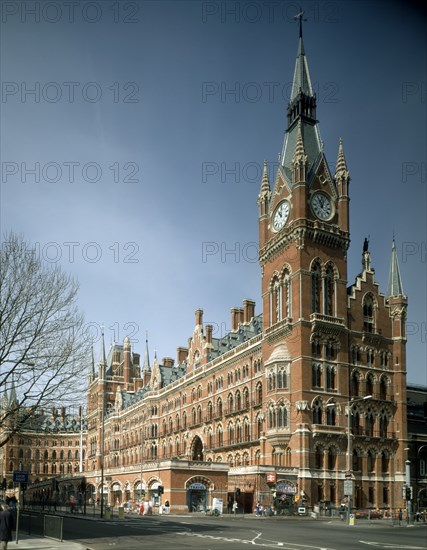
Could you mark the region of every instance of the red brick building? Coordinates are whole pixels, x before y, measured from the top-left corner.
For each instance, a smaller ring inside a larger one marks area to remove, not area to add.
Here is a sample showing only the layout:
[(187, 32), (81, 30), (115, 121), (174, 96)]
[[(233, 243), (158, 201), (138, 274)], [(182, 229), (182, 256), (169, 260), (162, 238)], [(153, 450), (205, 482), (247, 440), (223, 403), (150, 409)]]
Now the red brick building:
[(173, 511), (190, 511), (212, 505), (212, 498), (237, 499), (241, 508), (251, 512), (256, 501), (283, 509), (294, 504), (335, 508), (345, 501), (344, 479), (354, 479), (352, 501), (355, 507), (401, 508), (407, 443), (405, 325), (407, 301), (402, 289), (394, 242), (392, 247), (389, 288), (382, 293), (375, 281), (368, 241), (361, 246), (362, 268), (352, 285), (348, 286), (347, 253), (350, 241), (349, 212), (350, 177), (341, 141), (338, 146), (336, 169), (332, 172), (325, 157), (319, 131), (316, 102), (300, 32), (291, 99), (288, 106), (285, 138), (275, 181), (270, 183), (265, 167), (258, 198), (259, 212), (259, 257), (262, 281), (261, 313), (256, 313), (252, 299), (231, 310), (231, 331), (222, 338), (213, 338), (213, 326), (203, 324), (203, 310), (195, 311), (195, 327), (186, 347), (178, 347), (176, 363), (171, 357), (149, 363), (148, 344), (142, 366), (127, 337), (122, 345), (114, 344), (106, 356), (103, 343), (98, 365), (93, 364), (89, 372), (85, 469), (90, 498), (99, 499), (103, 485), (109, 504), (139, 498), (169, 501)]
[(87, 470), (94, 486), (99, 492), (102, 463), (110, 479), (108, 494), (122, 500), (133, 497), (143, 490), (155, 499), (161, 485), (174, 510), (210, 505), (213, 497), (230, 498), (240, 488), (239, 503), (250, 512), (256, 500), (283, 506), (295, 501), (310, 505), (338, 506), (345, 498), (343, 484), (346, 475), (354, 480), (353, 503), (358, 507), (400, 507), (406, 444), (406, 381), (405, 324), (407, 301), (402, 289), (394, 242), (392, 249), (389, 287), (385, 295), (375, 283), (368, 240), (362, 247), (362, 270), (348, 287), (347, 252), (350, 240), (349, 215), (349, 174), (341, 141), (339, 145), (335, 170), (332, 174), (324, 154), (317, 121), (316, 98), (313, 92), (301, 34), (300, 35), (285, 138), (275, 181), (271, 186), (265, 167), (258, 198), (259, 212), (259, 257), (262, 274), (261, 314), (255, 314), (255, 303), (249, 299), (231, 310), (231, 332), (221, 339), (212, 338), (213, 326), (203, 324), (203, 311), (196, 310), (194, 330), (187, 347), (178, 347), (176, 364), (170, 357), (149, 365), (148, 350), (142, 367), (127, 338), (122, 346), (114, 345), (107, 358), (103, 351), (98, 366), (89, 376)]

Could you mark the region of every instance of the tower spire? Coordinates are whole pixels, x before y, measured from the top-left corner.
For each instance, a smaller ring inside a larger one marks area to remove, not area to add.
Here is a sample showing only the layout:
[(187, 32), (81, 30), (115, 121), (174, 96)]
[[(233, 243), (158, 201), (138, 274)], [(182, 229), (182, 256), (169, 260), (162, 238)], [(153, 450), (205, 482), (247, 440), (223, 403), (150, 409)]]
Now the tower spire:
[(105, 341), (104, 338), (104, 328), (105, 327), (101, 326), (101, 346), (99, 359), (98, 364), (102, 364), (105, 365), (106, 363)]
[(302, 11), (294, 17), (299, 23), (299, 35), (297, 52), (290, 100), (287, 109), (287, 128), (281, 156), (281, 164), (284, 169), (285, 175), (290, 184), (292, 180), (292, 163), (297, 142), (299, 124), (301, 123), (300, 129), (307, 156), (307, 175), (322, 153), (322, 145), (316, 117), (316, 96), (313, 90), (302, 35), (302, 24), (304, 12)]
[(18, 406), (18, 402), (16, 390), (15, 385), (14, 375), (12, 372), (11, 388), (10, 392), (9, 405), (12, 409)]
[(301, 91), (302, 92), (309, 96), (314, 96), (311, 83), (307, 60), (306, 59), (302, 33), (302, 20), (307, 21), (308, 20), (303, 18), (304, 12), (302, 11), (294, 17), (295, 20), (299, 20), (299, 37), (297, 54), (294, 75), (292, 90), (290, 101), (292, 102), (298, 95)]
[(270, 192), (270, 186), (267, 167), (267, 162), (268, 161), (264, 160), (263, 171), (263, 173), (261, 185), (259, 197), (260, 199), (267, 196), (269, 200)]
[(93, 343), (92, 341), (90, 356), (89, 361), (89, 365), (87, 374), (90, 382), (94, 380), (96, 375), (95, 370), (95, 365), (94, 354)]
[(335, 175), (336, 179), (344, 178), (349, 179), (349, 174), (344, 153), (343, 146), (343, 141), (340, 137), (339, 144), (338, 154), (335, 172)]
[(394, 236), (393, 235), (392, 249), (392, 253), (389, 274), (387, 297), (396, 296), (402, 296), (404, 295), (400, 272)]
[(143, 371), (151, 371), (149, 354), (148, 341), (148, 331), (146, 331), (146, 343), (144, 359), (143, 366)]

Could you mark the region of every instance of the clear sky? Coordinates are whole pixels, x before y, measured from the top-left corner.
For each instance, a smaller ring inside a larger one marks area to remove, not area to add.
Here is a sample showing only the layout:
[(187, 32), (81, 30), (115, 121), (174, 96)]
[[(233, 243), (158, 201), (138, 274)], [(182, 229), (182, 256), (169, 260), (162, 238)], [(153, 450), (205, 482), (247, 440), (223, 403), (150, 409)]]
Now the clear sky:
[[(1, 31), (1, 231), (15, 230), (37, 245), (43, 259), (60, 264), (80, 281), (79, 301), (99, 350), (100, 325), (105, 325), (106, 344), (129, 335), (142, 355), (147, 330), (151, 355), (176, 357), (176, 346), (186, 346), (194, 326), (194, 309), (204, 308), (204, 321), (214, 323), (214, 337), (230, 330), (230, 307), (240, 306), (244, 298), (255, 299), (260, 313), (261, 278), (255, 252), (258, 240), (257, 203), (263, 160), (267, 160), (272, 181), (286, 126), (286, 107), (295, 64), (298, 30), (293, 18), (301, 3), (272, 1), (72, 1), (46, 1), (3, 1)], [(312, 81), (317, 93), (320, 130), (329, 163), (334, 165), (341, 136), (351, 177), (351, 244), (349, 252), (348, 284), (360, 273), (363, 238), (369, 236), (372, 261), (381, 290), (386, 292), (393, 234), (396, 241), (404, 290), (408, 297), (408, 381), (427, 385), (426, 360), (426, 241), (426, 15), (411, 1), (302, 1), (306, 16), (304, 40)]]

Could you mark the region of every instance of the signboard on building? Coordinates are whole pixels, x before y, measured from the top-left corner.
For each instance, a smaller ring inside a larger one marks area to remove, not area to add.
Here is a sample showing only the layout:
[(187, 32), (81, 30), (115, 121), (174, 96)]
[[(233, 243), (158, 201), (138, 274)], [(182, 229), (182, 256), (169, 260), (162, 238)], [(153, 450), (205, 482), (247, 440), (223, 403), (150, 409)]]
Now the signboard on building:
[(28, 483), (28, 477), (29, 475), (27, 471), (13, 471), (13, 482), (16, 483)]
[(293, 484), (289, 482), (280, 481), (276, 486), (276, 493), (296, 494), (297, 492), (297, 487)]
[(271, 473), (267, 474), (266, 479), (267, 483), (275, 483), (277, 478), (277, 474), (274, 472), (275, 473)]
[(188, 488), (188, 489), (193, 490), (206, 490), (206, 486), (204, 484), (195, 482), (197, 483), (192, 483)]

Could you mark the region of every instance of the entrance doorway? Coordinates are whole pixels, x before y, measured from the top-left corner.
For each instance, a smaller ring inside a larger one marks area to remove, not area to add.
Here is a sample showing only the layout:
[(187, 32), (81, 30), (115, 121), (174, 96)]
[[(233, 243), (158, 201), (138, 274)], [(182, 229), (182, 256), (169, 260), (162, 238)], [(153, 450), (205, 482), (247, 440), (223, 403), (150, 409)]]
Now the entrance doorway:
[(197, 512), (206, 510), (208, 505), (207, 499), (208, 493), (207, 488), (205, 484), (200, 482), (194, 482), (187, 487), (187, 504), (189, 512)]

